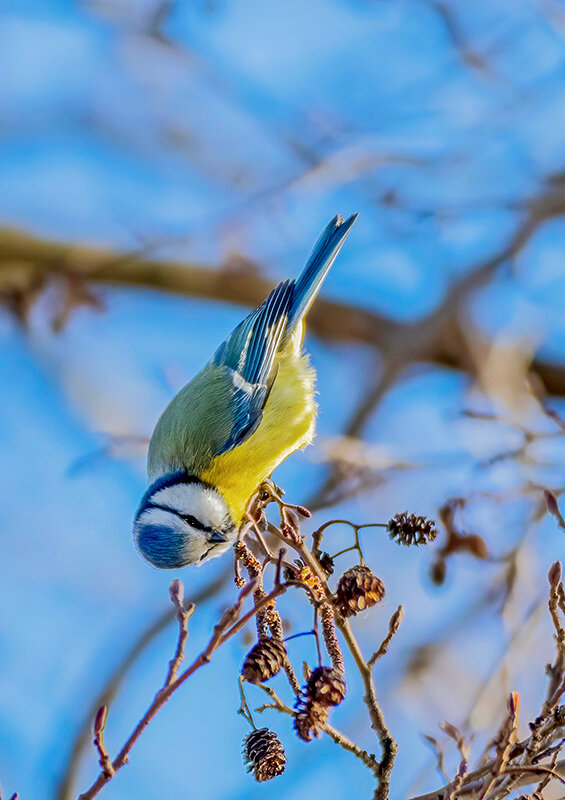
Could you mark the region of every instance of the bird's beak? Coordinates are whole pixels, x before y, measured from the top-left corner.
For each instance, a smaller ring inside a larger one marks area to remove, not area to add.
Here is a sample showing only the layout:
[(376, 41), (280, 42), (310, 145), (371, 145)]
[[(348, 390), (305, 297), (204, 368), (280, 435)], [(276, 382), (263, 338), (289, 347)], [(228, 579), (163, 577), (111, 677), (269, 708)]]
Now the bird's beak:
[(214, 543), (222, 543), (228, 541), (228, 536), (220, 531), (213, 531), (208, 538), (209, 542)]

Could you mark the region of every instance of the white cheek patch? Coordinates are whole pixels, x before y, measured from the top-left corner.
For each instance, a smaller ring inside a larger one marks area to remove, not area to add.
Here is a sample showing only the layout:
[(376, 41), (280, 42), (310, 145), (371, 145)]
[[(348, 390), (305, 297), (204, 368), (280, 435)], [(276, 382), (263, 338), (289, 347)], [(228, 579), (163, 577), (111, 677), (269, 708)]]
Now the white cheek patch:
[(151, 501), (158, 505), (170, 508), (181, 514), (190, 514), (200, 521), (205, 527), (220, 528), (229, 514), (227, 506), (222, 497), (211, 489), (199, 483), (178, 483), (160, 489), (152, 495)]
[(156, 525), (170, 528), (174, 530), (183, 530), (183, 523), (175, 513), (161, 508), (147, 508), (141, 513), (137, 519), (137, 524), (148, 525)]

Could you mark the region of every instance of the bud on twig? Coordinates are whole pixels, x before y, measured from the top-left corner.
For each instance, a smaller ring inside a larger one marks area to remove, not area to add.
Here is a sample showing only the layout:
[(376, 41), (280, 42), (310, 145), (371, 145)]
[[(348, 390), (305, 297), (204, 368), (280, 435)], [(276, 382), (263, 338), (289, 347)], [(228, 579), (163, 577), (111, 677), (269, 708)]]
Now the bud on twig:
[(399, 606), (393, 614), (390, 620), (389, 624), (389, 628), (390, 632), (394, 635), (396, 634), (402, 621), (404, 617), (404, 610), (402, 606)]
[(105, 776), (112, 777), (115, 771), (113, 764), (104, 744), (104, 730), (106, 723), (108, 711), (107, 705), (104, 705), (99, 708), (94, 721), (94, 739), (93, 743), (97, 750), (99, 755), (99, 763)]
[(169, 593), (171, 601), (177, 610), (183, 610), (184, 591), (184, 587), (182, 581), (178, 579), (174, 579), (170, 584), (169, 589)]
[(446, 721), (440, 724), (440, 729), (444, 731), (449, 737), (457, 743), (461, 741), (463, 737), (461, 733), (457, 727)]
[(548, 572), (548, 580), (551, 587), (556, 588), (559, 584), (561, 580), (562, 574), (562, 566), (560, 560), (553, 563)]
[(559, 511), (558, 501), (556, 496), (551, 490), (545, 489), (544, 492), (544, 496), (548, 512), (554, 516), (558, 516), (560, 512)]
[(106, 724), (108, 713), (108, 705), (102, 705), (98, 710), (95, 717), (93, 729), (96, 737), (104, 730)]
[(561, 528), (565, 529), (565, 520), (562, 515), (559, 508), (557, 497), (553, 491), (546, 489), (544, 491), (544, 496), (548, 512), (556, 519)]

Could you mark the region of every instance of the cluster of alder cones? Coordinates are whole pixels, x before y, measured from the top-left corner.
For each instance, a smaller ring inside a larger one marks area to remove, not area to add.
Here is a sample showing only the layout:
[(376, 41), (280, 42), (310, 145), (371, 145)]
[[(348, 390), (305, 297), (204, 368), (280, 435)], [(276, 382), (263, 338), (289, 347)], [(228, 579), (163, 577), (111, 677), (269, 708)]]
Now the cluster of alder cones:
[[(311, 672), (295, 703), (294, 729), (299, 738), (307, 742), (320, 735), (327, 720), (330, 709), (344, 701), (346, 686), (343, 673), (330, 666), (319, 666)], [(383, 599), (385, 592), (384, 584), (365, 564), (352, 567), (344, 572), (339, 579), (333, 598), (334, 610), (343, 618), (351, 617), (377, 604)], [(269, 780), (283, 773), (286, 765), (286, 757), (284, 749), (276, 734), (267, 728), (255, 729), (245, 737), (243, 744), (243, 752), (245, 764), (258, 782)], [(266, 637), (259, 640), (247, 654), (242, 669), (243, 679), (251, 683), (264, 683), (277, 674), (283, 668), (287, 654), (284, 641)], [(434, 523), (421, 516), (404, 513), (395, 515), (389, 522), (387, 527), (390, 538), (403, 545), (419, 545), (435, 539), (437, 532)], [(332, 558), (324, 554), (333, 563)]]
[(310, 741), (314, 737), (320, 736), (324, 724), (326, 723), (330, 708), (340, 704), (345, 697), (346, 687), (343, 675), (333, 668), (321, 666), (313, 670), (295, 705), (296, 711), (294, 722), (294, 728), (298, 736), (305, 741)]

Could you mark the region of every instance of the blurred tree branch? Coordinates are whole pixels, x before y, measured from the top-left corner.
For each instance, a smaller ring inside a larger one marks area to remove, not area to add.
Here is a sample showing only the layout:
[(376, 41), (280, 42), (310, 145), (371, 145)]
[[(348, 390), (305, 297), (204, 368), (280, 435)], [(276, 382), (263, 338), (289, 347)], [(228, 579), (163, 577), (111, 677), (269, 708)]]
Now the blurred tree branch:
[(497, 76), (492, 66), (486, 58), (478, 52), (476, 48), (470, 44), (451, 6), (441, 0), (426, 0), (429, 7), (435, 11), (445, 28), (449, 41), (463, 63), (470, 69), (474, 71), (482, 78), (491, 80)]
[[(142, 253), (134, 252), (121, 254), (97, 248), (49, 241), (27, 233), (0, 227), (0, 297), (9, 303), (11, 298), (35, 289), (43, 289), (51, 279), (67, 280), (69, 275), (91, 284), (119, 285), (160, 290), (172, 293), (229, 302), (253, 307), (260, 305), (273, 287), (272, 283), (261, 276), (255, 266), (246, 261), (245, 268), (226, 266), (217, 270), (196, 264), (144, 258)], [(309, 314), (309, 327), (322, 338), (337, 341), (350, 341), (374, 345), (393, 330), (403, 326), (368, 311), (320, 298)]]
[[(147, 258), (141, 252), (117, 253), (100, 248), (49, 241), (14, 229), (0, 228), (0, 299), (24, 319), (34, 300), (52, 280), (58, 280), (74, 292), (77, 303), (97, 304), (91, 292), (92, 285), (115, 285), (155, 289), (172, 293), (235, 303), (251, 307), (259, 305), (272, 288), (272, 283), (260, 275), (258, 266), (246, 261), (244, 266), (227, 264), (219, 269), (213, 269), (197, 264)], [(384, 358), (388, 385), (391, 369), (394, 376), (411, 363), (426, 362), (461, 370), (474, 376), (476, 372), (475, 354), (469, 348), (469, 323), (464, 314), (464, 305), (472, 293), (488, 283), (500, 267), (515, 258), (542, 224), (565, 213), (565, 179), (557, 174), (548, 177), (541, 192), (528, 203), (521, 223), (508, 243), (491, 257), (471, 268), (449, 289), (440, 305), (428, 316), (414, 322), (402, 323), (372, 311), (320, 297), (309, 314), (309, 329), (325, 340), (336, 342), (354, 342), (378, 349)], [(565, 394), (565, 366), (535, 356), (530, 367), (550, 394)], [(363, 419), (381, 396), (385, 387), (379, 382), (358, 413)], [(358, 421), (352, 420), (352, 429), (358, 427)]]

